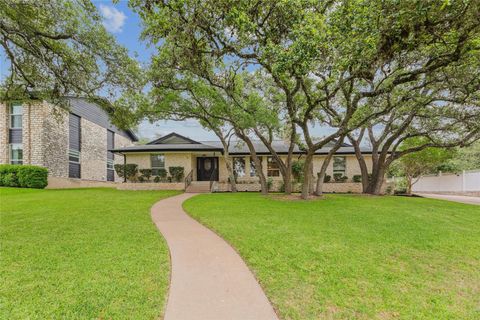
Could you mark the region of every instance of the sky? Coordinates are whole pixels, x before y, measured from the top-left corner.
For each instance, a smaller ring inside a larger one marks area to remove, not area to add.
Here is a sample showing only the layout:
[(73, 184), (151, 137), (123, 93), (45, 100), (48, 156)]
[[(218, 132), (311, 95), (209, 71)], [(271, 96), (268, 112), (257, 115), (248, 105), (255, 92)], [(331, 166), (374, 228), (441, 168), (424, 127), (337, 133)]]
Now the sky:
[[(114, 35), (118, 42), (127, 48), (132, 56), (136, 56), (139, 61), (146, 64), (150, 62), (150, 58), (155, 52), (155, 48), (148, 47), (146, 43), (140, 40), (140, 36), (142, 28), (140, 19), (137, 14), (130, 10), (127, 0), (121, 0), (115, 3), (110, 0), (92, 0), (105, 20), (103, 22), (106, 29)], [(162, 121), (151, 123), (145, 121), (140, 124), (138, 128), (138, 135), (142, 138), (152, 139), (159, 136), (165, 135), (171, 132), (176, 132), (180, 134), (196, 140), (218, 140), (212, 132), (205, 130), (196, 120), (178, 121)], [(3, 78), (8, 72), (8, 65), (3, 51), (0, 51), (0, 78)], [(330, 130), (325, 128), (317, 127), (312, 128), (312, 134), (318, 136), (327, 134)]]

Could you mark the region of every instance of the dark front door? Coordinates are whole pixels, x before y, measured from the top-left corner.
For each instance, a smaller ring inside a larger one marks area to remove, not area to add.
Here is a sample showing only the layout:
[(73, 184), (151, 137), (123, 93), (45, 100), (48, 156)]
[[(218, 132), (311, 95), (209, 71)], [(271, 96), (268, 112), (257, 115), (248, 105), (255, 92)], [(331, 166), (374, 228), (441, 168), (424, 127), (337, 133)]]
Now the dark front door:
[(209, 181), (213, 174), (213, 179), (218, 182), (218, 157), (197, 157), (197, 181)]

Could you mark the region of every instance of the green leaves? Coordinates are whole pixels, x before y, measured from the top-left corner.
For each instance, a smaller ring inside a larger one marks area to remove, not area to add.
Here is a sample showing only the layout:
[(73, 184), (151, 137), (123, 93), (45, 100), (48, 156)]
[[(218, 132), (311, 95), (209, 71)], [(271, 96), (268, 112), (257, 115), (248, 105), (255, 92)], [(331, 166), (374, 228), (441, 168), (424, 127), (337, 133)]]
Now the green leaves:
[(138, 63), (129, 57), (128, 52), (125, 48), (117, 44), (113, 36), (106, 31), (102, 24), (101, 18), (92, 2), (85, 0), (70, 0), (32, 3), (19, 1), (0, 2), (0, 42), (10, 64), (10, 74), (2, 84), (1, 99), (41, 98), (55, 101), (66, 95), (79, 95), (94, 99), (101, 97), (112, 100), (126, 92), (138, 92), (144, 83), (141, 69)]

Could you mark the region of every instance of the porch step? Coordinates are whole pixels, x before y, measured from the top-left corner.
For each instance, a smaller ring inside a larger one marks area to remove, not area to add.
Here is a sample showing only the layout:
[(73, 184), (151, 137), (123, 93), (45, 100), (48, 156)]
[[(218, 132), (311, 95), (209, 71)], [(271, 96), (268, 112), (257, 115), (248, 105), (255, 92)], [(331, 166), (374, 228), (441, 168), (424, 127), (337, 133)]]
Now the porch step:
[(208, 181), (192, 181), (185, 191), (187, 193), (209, 193), (210, 191), (210, 182)]

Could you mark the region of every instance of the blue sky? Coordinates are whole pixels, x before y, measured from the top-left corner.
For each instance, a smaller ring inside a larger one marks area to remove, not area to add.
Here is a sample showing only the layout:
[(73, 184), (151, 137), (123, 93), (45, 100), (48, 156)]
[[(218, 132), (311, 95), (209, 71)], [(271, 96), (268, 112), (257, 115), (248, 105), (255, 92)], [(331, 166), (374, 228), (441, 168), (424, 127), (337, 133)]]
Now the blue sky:
[[(141, 22), (137, 14), (131, 11), (126, 0), (122, 0), (115, 3), (109, 0), (92, 0), (97, 7), (104, 18), (104, 24), (107, 30), (117, 38), (118, 42), (127, 48), (132, 56), (136, 56), (138, 60), (144, 63), (149, 63), (151, 55), (155, 53), (155, 48), (148, 47), (146, 43), (140, 40), (140, 34), (142, 29)], [(211, 132), (204, 129), (194, 120), (177, 122), (171, 121), (161, 121), (154, 123), (142, 122), (138, 128), (139, 137), (152, 138), (159, 135), (163, 135), (174, 132), (184, 135), (196, 140), (217, 140), (216, 136)], [(3, 78), (8, 72), (8, 64), (2, 50), (0, 50), (0, 78)], [(311, 129), (313, 134), (319, 136), (327, 133), (329, 129), (317, 127)]]

